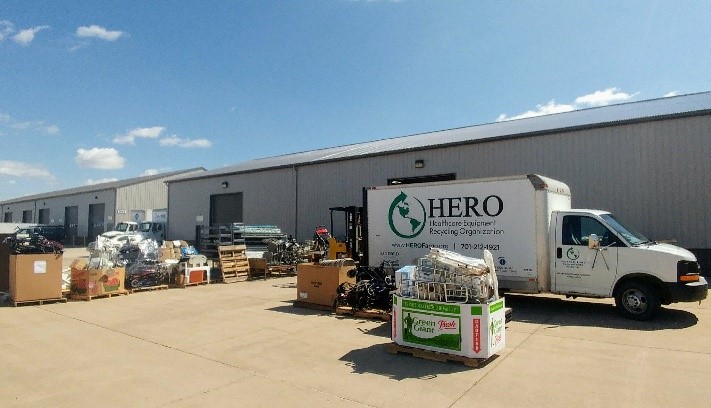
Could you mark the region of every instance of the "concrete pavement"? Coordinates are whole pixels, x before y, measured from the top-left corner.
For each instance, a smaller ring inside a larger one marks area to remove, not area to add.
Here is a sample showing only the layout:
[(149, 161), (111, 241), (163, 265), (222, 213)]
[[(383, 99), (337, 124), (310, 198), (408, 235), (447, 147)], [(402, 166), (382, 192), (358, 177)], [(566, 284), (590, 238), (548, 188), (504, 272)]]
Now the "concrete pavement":
[[(431, 362), (404, 355), (388, 355), (384, 345), (390, 342), (390, 324), (292, 307), (291, 301), (296, 297), (296, 277), (289, 277), (229, 284), (220, 284), (140, 293), (105, 299), (0, 309), (0, 405), (5, 406), (94, 406), (189, 407), (199, 406), (290, 407), (493, 407), (546, 406), (707, 407), (711, 401), (711, 348), (711, 303), (679, 304), (666, 307), (654, 323), (630, 322), (618, 316), (611, 300), (565, 300), (557, 296), (507, 296), (507, 305), (514, 308), (513, 320), (507, 326), (505, 351), (487, 365), (473, 369), (458, 363)], [(81, 251), (69, 250), (64, 257), (81, 256)]]

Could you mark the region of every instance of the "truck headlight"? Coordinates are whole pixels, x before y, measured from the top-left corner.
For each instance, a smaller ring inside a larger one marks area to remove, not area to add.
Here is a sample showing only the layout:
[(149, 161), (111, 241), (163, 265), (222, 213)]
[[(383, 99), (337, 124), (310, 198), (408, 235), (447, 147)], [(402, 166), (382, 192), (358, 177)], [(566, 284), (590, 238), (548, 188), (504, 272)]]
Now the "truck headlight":
[(692, 261), (687, 261), (683, 260), (677, 262), (677, 272), (678, 282), (686, 283), (699, 281), (699, 266), (698, 262)]

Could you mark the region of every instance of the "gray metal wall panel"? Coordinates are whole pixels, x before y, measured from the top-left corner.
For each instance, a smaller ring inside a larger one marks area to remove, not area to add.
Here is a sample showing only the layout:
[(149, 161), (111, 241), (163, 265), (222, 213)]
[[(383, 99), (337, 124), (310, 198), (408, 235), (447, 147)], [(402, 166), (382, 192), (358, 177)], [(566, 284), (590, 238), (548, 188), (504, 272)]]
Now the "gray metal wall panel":
[(63, 196), (51, 198), (44, 198), (36, 201), (20, 202), (3, 205), (3, 211), (6, 212), (9, 206), (15, 218), (21, 217), (23, 210), (30, 210), (49, 209), (50, 213), (50, 223), (64, 225), (65, 206), (78, 206), (78, 226), (77, 233), (81, 236), (87, 239), (80, 244), (88, 243), (96, 237), (88, 237), (88, 213), (90, 204), (104, 203), (106, 217), (105, 224), (112, 224), (115, 210), (115, 194), (113, 190), (102, 190), (104, 191), (89, 192), (68, 196)]
[(150, 210), (167, 208), (168, 203), (167, 188), (164, 179), (153, 180), (119, 188), (117, 190), (117, 195), (116, 206), (117, 210), (121, 210), (121, 214), (116, 214), (116, 222), (125, 221), (129, 221), (131, 210)]
[[(230, 189), (243, 182), (246, 223), (251, 218), (278, 225), (288, 232), (294, 226), (296, 202), (293, 196), (298, 187), (298, 240), (309, 239), (316, 225), (329, 223), (329, 207), (361, 204), (361, 188), (365, 186), (384, 185), (388, 178), (453, 173), (460, 179), (538, 173), (564, 182), (571, 187), (573, 207), (607, 209), (654, 239), (676, 239), (680, 245), (691, 248), (711, 248), (708, 230), (710, 222), (706, 210), (711, 190), (711, 176), (708, 164), (711, 156), (711, 115), (706, 115), (596, 128), (442, 148), (369, 157), (297, 167), (298, 184), (290, 184), (284, 180), (296, 180), (283, 175), (294, 170), (274, 170), (171, 183), (169, 206), (171, 231), (194, 234), (194, 215), (197, 210), (209, 215), (209, 193), (219, 193), (222, 179), (230, 180)], [(416, 158), (426, 161), (423, 169), (413, 168)], [(176, 202), (190, 202), (190, 208)], [(184, 223), (193, 224), (187, 228), (178, 225)], [(280, 199), (268, 199), (276, 193)]]
[[(244, 201), (244, 223), (252, 225), (276, 225), (288, 234), (293, 234), (295, 229), (295, 198), (296, 174), (293, 169), (281, 169), (267, 172), (233, 175), (171, 183), (169, 185), (168, 238), (192, 241), (195, 237), (196, 226), (207, 226), (209, 222), (210, 206), (210, 195), (242, 192)], [(221, 186), (225, 180), (228, 184), (227, 189)]]

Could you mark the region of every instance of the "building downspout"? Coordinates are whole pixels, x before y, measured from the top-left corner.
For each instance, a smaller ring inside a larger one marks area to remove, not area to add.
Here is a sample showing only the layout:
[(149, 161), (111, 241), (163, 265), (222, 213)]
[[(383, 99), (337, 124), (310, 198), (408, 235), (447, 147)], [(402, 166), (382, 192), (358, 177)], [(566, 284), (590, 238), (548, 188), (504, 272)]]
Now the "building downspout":
[(293, 168), (295, 181), (294, 186), (295, 184), (295, 204), (294, 223), (295, 221), (294, 228), (294, 238), (298, 240), (299, 239), (298, 230), (299, 208), (298, 204), (299, 196), (298, 191), (299, 193), (299, 187), (298, 168), (294, 165)]

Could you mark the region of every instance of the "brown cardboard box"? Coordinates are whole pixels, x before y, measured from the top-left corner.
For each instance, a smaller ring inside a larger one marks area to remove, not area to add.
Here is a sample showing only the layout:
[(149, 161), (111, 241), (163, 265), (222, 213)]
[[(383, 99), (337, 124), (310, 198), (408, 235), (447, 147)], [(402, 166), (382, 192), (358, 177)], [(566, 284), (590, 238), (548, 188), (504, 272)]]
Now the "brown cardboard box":
[(40, 254), (10, 255), (9, 260), (9, 289), (10, 297), (16, 302), (50, 299), (58, 299), (62, 297), (62, 262), (63, 254)]
[(0, 292), (9, 292), (9, 266), (10, 248), (6, 245), (1, 242), (4, 235), (0, 235)]
[(123, 291), (125, 278), (125, 268), (121, 267), (97, 269), (80, 269), (72, 267), (70, 281), (70, 293), (74, 295), (98, 296), (111, 293)]
[(303, 263), (297, 265), (297, 301), (302, 302), (328, 306), (333, 306), (335, 300), (337, 296), (337, 289), (340, 284), (344, 282), (355, 283), (355, 278), (349, 278), (347, 275), (348, 271), (355, 269), (355, 266), (344, 266), (340, 267), (332, 266), (324, 266), (319, 264)]

